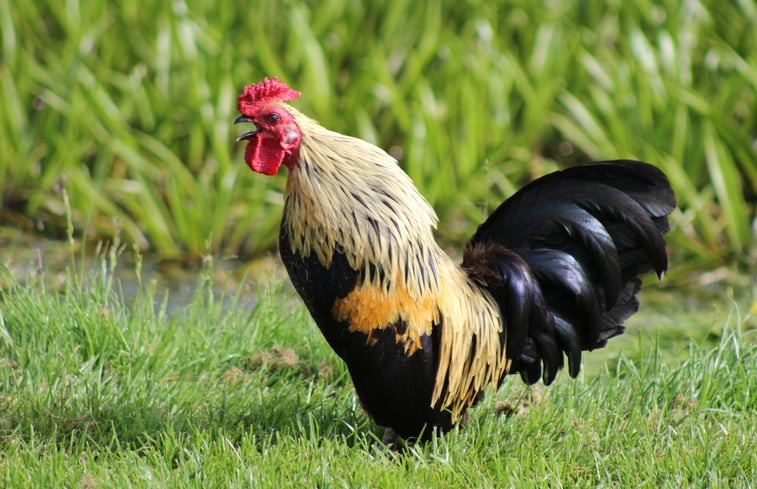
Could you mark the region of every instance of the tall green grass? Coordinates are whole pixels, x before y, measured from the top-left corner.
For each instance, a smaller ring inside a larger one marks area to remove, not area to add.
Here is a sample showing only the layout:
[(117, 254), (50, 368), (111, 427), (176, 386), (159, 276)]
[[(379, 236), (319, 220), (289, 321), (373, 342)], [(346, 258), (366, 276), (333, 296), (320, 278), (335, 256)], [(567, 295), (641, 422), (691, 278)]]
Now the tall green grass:
[(275, 286), (256, 290), (260, 300), (253, 308), (243, 302), (252, 291), (246, 285), (220, 294), (209, 268), (197, 282), (193, 299), (171, 314), (168, 296), (151, 282), (142, 282), (135, 297), (125, 298), (115, 274), (117, 253), (112, 251), (89, 267), (70, 268), (60, 291), (52, 291), (41, 276), (21, 284), (1, 268), (0, 293), (0, 486), (9, 488), (56, 487), (108, 488), (147, 487), (643, 487), (751, 487), (757, 477), (757, 357), (755, 316), (734, 306), (700, 304), (693, 310), (646, 308), (629, 323), (630, 333), (613, 340), (606, 350), (588, 354), (582, 373), (576, 381), (561, 373), (552, 387), (525, 388), (517, 376), (507, 380), (498, 395), (488, 392), (462, 429), (399, 453), (385, 451), (379, 441), (382, 432), (360, 410), (347, 372), (292, 293)]
[(0, 175), (4, 220), (57, 233), (62, 227), (62, 187), (70, 193), (77, 227), (97, 236), (122, 232), (126, 239), (165, 256), (196, 256), (209, 252), (253, 255), (272, 246), (276, 232), (284, 176), (271, 179), (249, 173), (241, 158), (242, 145), (234, 145), (235, 96), (244, 84), (277, 75), (304, 94), (295, 104), (328, 127), (373, 141), (392, 151), (442, 216), (442, 238), (459, 243), (485, 214), (528, 179), (568, 164), (589, 159), (637, 158), (653, 162), (668, 173), (679, 197), (681, 212), (674, 216), (676, 261), (699, 266), (733, 262), (755, 263), (754, 217), (757, 182), (757, 9), (752, 2), (675, 0), (596, 3), (508, 1), (350, 2), (344, 0), (265, 2), (142, 2), (133, 5), (99, 1), (45, 0), (32, 4), (0, 0), (2, 59), (0, 66)]

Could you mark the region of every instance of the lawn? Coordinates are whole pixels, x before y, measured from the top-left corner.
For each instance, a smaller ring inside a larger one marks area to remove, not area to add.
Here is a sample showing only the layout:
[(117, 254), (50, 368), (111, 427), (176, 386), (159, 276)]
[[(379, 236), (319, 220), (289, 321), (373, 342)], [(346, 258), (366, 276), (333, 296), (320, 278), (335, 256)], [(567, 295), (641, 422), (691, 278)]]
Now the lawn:
[(167, 313), (170, 296), (153, 281), (141, 283), (132, 297), (125, 297), (116, 276), (116, 253), (110, 252), (87, 267), (70, 267), (58, 290), (51, 290), (43, 274), (20, 284), (3, 271), (0, 313), (0, 483), (4, 487), (509, 487), (750, 487), (757, 478), (757, 323), (750, 301), (717, 302), (686, 300), (651, 287), (649, 305), (629, 322), (629, 331), (606, 349), (589, 355), (590, 360), (576, 381), (561, 373), (553, 386), (525, 388), (516, 376), (496, 394), (489, 392), (463, 429), (395, 453), (380, 444), (382, 431), (361, 412), (345, 368), (331, 351), (295, 295), (284, 284), (254, 285), (249, 279), (225, 290), (208, 262), (191, 300), (173, 313)]

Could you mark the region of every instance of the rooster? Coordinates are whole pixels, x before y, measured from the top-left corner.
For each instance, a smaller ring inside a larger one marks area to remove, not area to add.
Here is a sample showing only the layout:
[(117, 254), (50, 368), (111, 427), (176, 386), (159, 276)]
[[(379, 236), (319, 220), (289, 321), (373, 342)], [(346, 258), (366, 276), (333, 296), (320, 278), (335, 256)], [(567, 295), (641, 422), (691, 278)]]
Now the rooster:
[(497, 389), (506, 375), (517, 373), (528, 385), (540, 380), (549, 385), (566, 362), (570, 376), (578, 375), (582, 352), (602, 347), (611, 338), (625, 331), (622, 323), (638, 309), (639, 276), (654, 269), (660, 280), (668, 264), (663, 236), (669, 229), (667, 216), (675, 207), (675, 197), (665, 175), (653, 165), (634, 161), (596, 162), (555, 172), (531, 182), (499, 206), (477, 230), (465, 249), (461, 265), (453, 261), (433, 239), (438, 217), (392, 156), (368, 142), (327, 130), (288, 104), (302, 95), (279, 80), (267, 79), (246, 87), (238, 99), (239, 123), (253, 123), (255, 128), (236, 139), (247, 142), (244, 159), (253, 171), (274, 176), (283, 164), (288, 170), (279, 240), (279, 252), (293, 284), (328, 343), (347, 366), (362, 406), (378, 425), (386, 427), (388, 437), (427, 438), (433, 433), (445, 433), (466, 418), (466, 410), (478, 401), (487, 385)]

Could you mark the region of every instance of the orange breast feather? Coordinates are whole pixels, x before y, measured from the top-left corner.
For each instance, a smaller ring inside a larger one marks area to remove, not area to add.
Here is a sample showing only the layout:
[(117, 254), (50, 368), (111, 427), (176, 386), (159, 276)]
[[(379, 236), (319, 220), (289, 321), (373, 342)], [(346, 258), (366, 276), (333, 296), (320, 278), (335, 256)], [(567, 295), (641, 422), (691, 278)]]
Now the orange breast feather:
[[(337, 321), (349, 321), (348, 331), (353, 332), (360, 332), (368, 335), (368, 344), (374, 344), (377, 340), (373, 334), (390, 327), (395, 327), (395, 340), (404, 344), (406, 353), (410, 355), (421, 347), (421, 337), (425, 334), (430, 334), (434, 323), (438, 323), (440, 314), (437, 294), (429, 292), (419, 298), (413, 297), (405, 286), (396, 286), (390, 291), (372, 284), (363, 284), (357, 287), (344, 298), (336, 300), (332, 307), (332, 315)], [(404, 325), (398, 322), (403, 321)]]

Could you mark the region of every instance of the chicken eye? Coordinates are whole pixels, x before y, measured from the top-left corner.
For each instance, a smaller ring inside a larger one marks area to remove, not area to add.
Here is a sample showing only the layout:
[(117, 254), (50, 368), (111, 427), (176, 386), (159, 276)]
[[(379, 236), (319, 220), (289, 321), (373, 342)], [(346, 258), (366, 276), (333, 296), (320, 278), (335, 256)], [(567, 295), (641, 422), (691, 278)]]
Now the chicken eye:
[(273, 124), (277, 123), (280, 119), (280, 115), (278, 113), (272, 112), (266, 116), (266, 120), (270, 123)]

